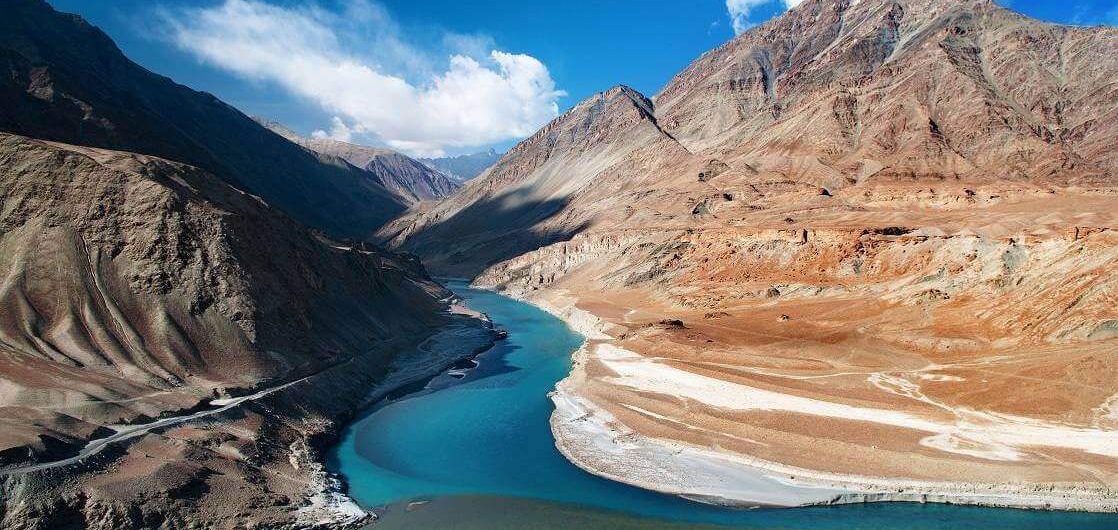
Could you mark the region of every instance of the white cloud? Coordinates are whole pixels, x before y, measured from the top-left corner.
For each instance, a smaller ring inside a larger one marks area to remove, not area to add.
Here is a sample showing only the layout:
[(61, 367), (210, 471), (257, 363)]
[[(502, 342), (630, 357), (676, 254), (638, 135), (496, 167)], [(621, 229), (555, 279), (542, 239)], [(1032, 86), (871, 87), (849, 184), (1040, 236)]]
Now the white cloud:
[(363, 134), (367, 132), (367, 129), (359, 124), (352, 127), (348, 125), (338, 116), (334, 116), (331, 121), (331, 128), (329, 132), (321, 129), (313, 131), (311, 136), (314, 138), (328, 138), (344, 142), (353, 142), (355, 134)]
[(767, 3), (770, 0), (726, 0), (726, 5), (731, 21), (731, 25), (736, 36), (739, 35), (754, 25), (749, 19), (750, 12), (757, 6)]
[[(455, 52), (440, 56), (420, 50), (400, 39), (401, 31), (383, 8), (368, 2), (351, 2), (343, 13), (334, 13), (316, 5), (309, 8), (285, 8), (257, 0), (228, 0), (210, 8), (187, 8), (164, 12), (175, 44), (206, 62), (247, 78), (277, 83), (289, 91), (312, 101), (335, 115), (328, 136), (351, 140), (354, 134), (371, 133), (392, 147), (420, 155), (440, 154), (446, 147), (478, 146), (528, 136), (558, 114), (557, 99), (565, 93), (557, 90), (546, 66), (529, 55), (509, 53), (493, 49), (492, 40), (482, 36), (443, 35), (443, 46)], [(363, 55), (359, 50), (375, 50)]]
[(753, 10), (758, 7), (776, 1), (783, 5), (785, 9), (790, 9), (799, 5), (804, 0), (726, 0), (726, 5), (735, 35), (740, 35), (755, 25), (750, 19), (750, 15)]

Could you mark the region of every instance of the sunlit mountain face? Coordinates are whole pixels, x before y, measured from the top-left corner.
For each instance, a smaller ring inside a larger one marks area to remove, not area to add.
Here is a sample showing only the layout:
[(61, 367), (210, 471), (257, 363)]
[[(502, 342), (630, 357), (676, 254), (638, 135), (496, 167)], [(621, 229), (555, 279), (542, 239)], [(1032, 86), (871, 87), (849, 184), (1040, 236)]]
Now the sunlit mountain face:
[(0, 411), (0, 528), (178, 529), (527, 528), (797, 529), (1114, 528), (1118, 469), (1118, 269), (1118, 39), (1114, 6), (1098, 0), (999, 3), (988, 0), (805, 0), (600, 3), (211, 0), (98, 2), (9, 0), (0, 9)]

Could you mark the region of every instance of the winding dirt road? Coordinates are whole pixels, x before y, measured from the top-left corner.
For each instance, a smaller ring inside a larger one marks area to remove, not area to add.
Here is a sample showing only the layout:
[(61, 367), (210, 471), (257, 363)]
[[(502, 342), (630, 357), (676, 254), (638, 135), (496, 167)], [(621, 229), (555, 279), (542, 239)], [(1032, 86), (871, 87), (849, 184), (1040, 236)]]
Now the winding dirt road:
[[(179, 416), (165, 418), (142, 424), (122, 426), (105, 426), (116, 431), (107, 437), (91, 440), (74, 456), (59, 460), (34, 464), (0, 471), (0, 475), (9, 475), (22, 474), (69, 465), (99, 453), (111, 444), (135, 438), (156, 429), (177, 425), (227, 411), (245, 402), (259, 399), (302, 382), (321, 373), (321, 371), (277, 386), (264, 389), (252, 394), (239, 397), (212, 400), (209, 404), (213, 408)], [(323, 370), (328, 370), (341, 365), (335, 364)]]

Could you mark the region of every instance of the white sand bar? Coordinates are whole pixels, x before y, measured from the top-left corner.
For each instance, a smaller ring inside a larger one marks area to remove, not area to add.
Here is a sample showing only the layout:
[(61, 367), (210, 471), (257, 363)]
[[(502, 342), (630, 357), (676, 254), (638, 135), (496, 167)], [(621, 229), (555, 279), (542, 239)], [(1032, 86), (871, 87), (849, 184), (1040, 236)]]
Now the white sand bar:
[(610, 344), (595, 345), (594, 358), (618, 375), (605, 379), (611, 384), (693, 400), (709, 406), (738, 411), (754, 410), (787, 412), (886, 425), (929, 433), (921, 442), (924, 447), (993, 460), (1020, 460), (1030, 445), (1077, 450), (1108, 457), (1118, 457), (1118, 431), (1099, 428), (1078, 427), (1017, 416), (976, 411), (963, 408), (952, 409), (954, 421), (923, 417), (909, 412), (863, 407), (786, 394), (721, 380), (679, 369)]

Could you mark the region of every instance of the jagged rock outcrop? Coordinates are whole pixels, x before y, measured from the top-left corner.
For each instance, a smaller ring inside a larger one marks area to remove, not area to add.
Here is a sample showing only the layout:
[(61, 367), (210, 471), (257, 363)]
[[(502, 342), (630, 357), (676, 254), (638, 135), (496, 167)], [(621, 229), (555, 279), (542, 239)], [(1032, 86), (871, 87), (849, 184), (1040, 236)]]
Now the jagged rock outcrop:
[(127, 59), (107, 35), (75, 15), (57, 13), (43, 0), (14, 0), (5, 3), (5, 15), (0, 23), (0, 130), (37, 138), (152, 155), (193, 165), (255, 194), (305, 224), (339, 236), (364, 236), (404, 210), (405, 204), (375, 179), (334, 157), (319, 155), (277, 136), (237, 110), (209, 94), (197, 92), (147, 70)]

